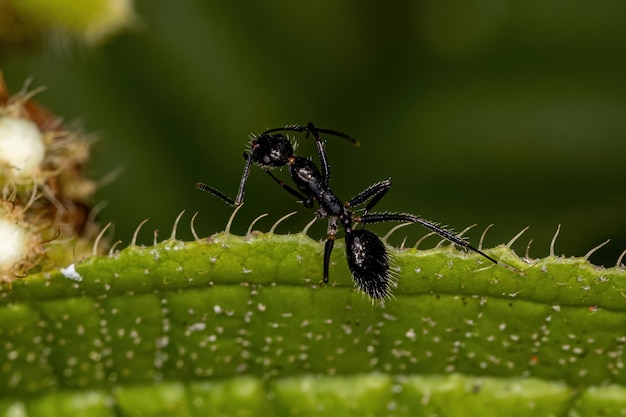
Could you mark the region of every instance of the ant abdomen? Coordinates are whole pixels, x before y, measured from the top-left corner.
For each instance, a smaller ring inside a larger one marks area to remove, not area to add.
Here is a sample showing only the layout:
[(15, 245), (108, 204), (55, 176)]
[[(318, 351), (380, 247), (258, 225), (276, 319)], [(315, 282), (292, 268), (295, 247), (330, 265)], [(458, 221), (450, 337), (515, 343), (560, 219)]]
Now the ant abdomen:
[(384, 244), (376, 234), (364, 229), (353, 229), (346, 232), (345, 239), (347, 263), (349, 268), (352, 273), (353, 279), (358, 288), (373, 299), (383, 299), (389, 295), (390, 289), (389, 258)]

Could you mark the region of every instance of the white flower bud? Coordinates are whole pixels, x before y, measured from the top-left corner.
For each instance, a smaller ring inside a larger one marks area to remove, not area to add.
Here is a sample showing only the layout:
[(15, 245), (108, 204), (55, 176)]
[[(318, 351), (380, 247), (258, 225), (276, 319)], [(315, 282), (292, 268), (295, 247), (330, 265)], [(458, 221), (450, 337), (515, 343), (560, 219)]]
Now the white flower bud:
[(41, 165), (44, 159), (45, 153), (45, 147), (42, 133), (34, 123), (26, 119), (11, 117), (0, 117), (0, 165), (8, 166), (14, 176), (23, 179), (32, 177), (35, 172)]
[(0, 218), (0, 271), (7, 267), (11, 266), (16, 262), (20, 261), (25, 251), (25, 247), (27, 235), (26, 230), (11, 222), (5, 218)]

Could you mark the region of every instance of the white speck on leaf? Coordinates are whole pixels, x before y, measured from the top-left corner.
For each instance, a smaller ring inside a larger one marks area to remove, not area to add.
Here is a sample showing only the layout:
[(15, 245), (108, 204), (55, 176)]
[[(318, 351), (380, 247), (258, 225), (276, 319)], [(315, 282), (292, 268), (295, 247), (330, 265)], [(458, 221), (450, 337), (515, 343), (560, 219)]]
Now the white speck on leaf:
[(188, 331), (192, 333), (205, 330), (206, 326), (206, 323), (202, 322), (198, 322), (193, 324), (188, 327)]
[(81, 275), (76, 271), (75, 264), (71, 264), (66, 268), (61, 268), (60, 272), (64, 277), (77, 282), (82, 282), (83, 279)]
[(413, 328), (410, 328), (405, 334), (405, 336), (409, 339), (413, 341), (416, 339), (416, 334)]

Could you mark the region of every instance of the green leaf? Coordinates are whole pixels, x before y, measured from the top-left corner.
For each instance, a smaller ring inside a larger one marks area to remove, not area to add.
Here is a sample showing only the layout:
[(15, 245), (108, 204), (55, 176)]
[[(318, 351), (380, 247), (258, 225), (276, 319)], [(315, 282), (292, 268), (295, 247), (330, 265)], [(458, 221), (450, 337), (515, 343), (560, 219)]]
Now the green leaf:
[(25, 278), (0, 291), (0, 416), (84, 415), (269, 416), (293, 415), (374, 416), (456, 415), (561, 416), (617, 415), (626, 411), (626, 375), (624, 371), (626, 336), (626, 273), (623, 268), (601, 269), (583, 259), (551, 257), (536, 261), (523, 261), (503, 246), (486, 252), (524, 272), (520, 274), (486, 263), (483, 257), (446, 247), (420, 251), (391, 249), (397, 283), (392, 300), (376, 304), (355, 290), (341, 250), (333, 252), (330, 284), (321, 286), (323, 245), (303, 235), (260, 234), (244, 237), (218, 233), (205, 242), (166, 241), (149, 248), (132, 246), (109, 257), (93, 257), (75, 266), (78, 276), (68, 270)]

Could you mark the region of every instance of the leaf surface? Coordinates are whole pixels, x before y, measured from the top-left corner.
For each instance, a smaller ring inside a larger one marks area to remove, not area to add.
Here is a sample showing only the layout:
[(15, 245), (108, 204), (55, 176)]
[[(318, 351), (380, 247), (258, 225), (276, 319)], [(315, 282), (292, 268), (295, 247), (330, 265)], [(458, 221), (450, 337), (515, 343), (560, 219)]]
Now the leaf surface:
[(520, 415), (611, 415), (626, 410), (626, 378), (624, 367), (626, 336), (626, 274), (623, 268), (600, 269), (583, 259), (554, 257), (524, 263), (505, 247), (487, 252), (523, 271), (523, 275), (485, 263), (483, 258), (447, 247), (420, 251), (391, 249), (397, 285), (393, 298), (380, 305), (354, 290), (340, 242), (332, 257), (330, 284), (321, 286), (323, 245), (305, 236), (264, 234), (242, 237), (218, 233), (205, 242), (166, 241), (149, 248), (130, 247), (109, 257), (94, 257), (76, 265), (80, 280), (62, 271), (26, 278), (0, 291), (0, 416), (86, 415), (151, 415), (202, 416), (210, 412), (222, 416), (271, 415), (370, 415)]

